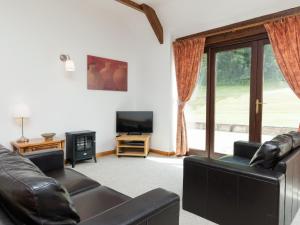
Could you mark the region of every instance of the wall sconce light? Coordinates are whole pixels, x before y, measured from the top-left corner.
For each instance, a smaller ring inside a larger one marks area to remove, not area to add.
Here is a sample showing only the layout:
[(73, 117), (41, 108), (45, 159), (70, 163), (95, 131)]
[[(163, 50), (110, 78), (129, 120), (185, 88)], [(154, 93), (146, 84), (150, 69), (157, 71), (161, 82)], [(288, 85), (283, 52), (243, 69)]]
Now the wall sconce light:
[(72, 61), (69, 55), (62, 54), (61, 56), (60, 54), (60, 60), (63, 62), (65, 62), (65, 70), (69, 72), (71, 72), (75, 71), (75, 65), (73, 59)]

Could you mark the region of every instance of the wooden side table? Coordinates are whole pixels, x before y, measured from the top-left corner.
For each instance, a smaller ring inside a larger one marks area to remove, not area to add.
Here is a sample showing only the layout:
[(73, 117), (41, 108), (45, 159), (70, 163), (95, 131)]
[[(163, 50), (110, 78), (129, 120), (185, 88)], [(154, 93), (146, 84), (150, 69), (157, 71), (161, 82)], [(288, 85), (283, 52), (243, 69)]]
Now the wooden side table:
[(141, 135), (121, 135), (115, 139), (117, 143), (116, 149), (116, 153), (118, 157), (121, 156), (138, 156), (145, 157), (149, 154), (150, 144), (150, 137), (152, 136), (145, 134)]
[(30, 152), (40, 150), (54, 148), (59, 148), (64, 149), (65, 141), (64, 139), (54, 138), (54, 139), (50, 141), (46, 141), (42, 138), (38, 138), (36, 139), (30, 139), (29, 142), (19, 143), (15, 141), (10, 143), (12, 146), (14, 151), (18, 151), (21, 154), (28, 152)]

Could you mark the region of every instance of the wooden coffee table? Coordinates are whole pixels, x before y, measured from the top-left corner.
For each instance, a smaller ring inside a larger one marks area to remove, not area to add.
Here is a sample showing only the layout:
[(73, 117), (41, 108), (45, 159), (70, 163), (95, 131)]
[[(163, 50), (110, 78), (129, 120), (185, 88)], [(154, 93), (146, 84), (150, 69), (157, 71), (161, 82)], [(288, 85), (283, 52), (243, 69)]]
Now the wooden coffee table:
[(34, 151), (46, 149), (57, 148), (64, 149), (65, 141), (64, 139), (56, 138), (52, 139), (54, 140), (46, 141), (42, 138), (37, 138), (35, 139), (30, 139), (29, 142), (19, 143), (15, 141), (11, 142), (11, 144), (13, 148), (14, 151), (18, 151), (21, 154)]

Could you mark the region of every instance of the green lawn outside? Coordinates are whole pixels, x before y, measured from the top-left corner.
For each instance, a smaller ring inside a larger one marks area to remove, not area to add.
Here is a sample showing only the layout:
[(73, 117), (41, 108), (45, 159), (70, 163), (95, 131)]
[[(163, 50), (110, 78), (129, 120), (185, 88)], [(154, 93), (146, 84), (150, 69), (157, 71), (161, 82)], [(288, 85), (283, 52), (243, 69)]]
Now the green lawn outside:
[[(270, 85), (264, 87), (264, 102), (266, 103), (263, 107), (263, 126), (288, 127), (297, 128), (300, 121), (300, 101), (289, 87), (282, 85), (278, 86)], [(216, 90), (216, 124), (228, 124), (249, 125), (249, 105), (250, 95), (249, 86), (218, 86)], [(205, 122), (206, 106), (206, 89), (201, 87), (201, 91), (197, 89), (188, 105), (186, 112), (187, 122)]]

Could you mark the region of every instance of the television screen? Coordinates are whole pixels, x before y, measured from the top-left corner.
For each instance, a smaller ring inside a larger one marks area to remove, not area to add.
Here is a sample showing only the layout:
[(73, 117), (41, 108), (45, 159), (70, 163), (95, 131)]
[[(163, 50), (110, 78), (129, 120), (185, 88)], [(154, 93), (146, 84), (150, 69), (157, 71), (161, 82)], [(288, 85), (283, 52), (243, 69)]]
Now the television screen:
[(119, 133), (152, 133), (153, 131), (153, 112), (149, 111), (119, 111), (117, 112), (116, 131)]

